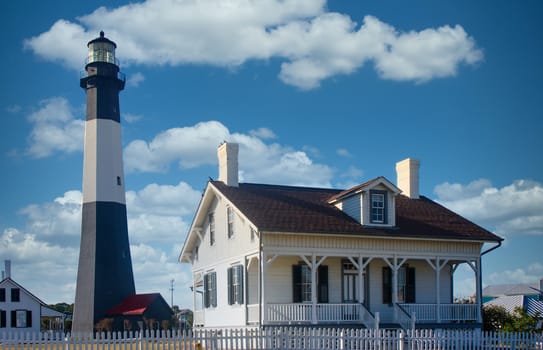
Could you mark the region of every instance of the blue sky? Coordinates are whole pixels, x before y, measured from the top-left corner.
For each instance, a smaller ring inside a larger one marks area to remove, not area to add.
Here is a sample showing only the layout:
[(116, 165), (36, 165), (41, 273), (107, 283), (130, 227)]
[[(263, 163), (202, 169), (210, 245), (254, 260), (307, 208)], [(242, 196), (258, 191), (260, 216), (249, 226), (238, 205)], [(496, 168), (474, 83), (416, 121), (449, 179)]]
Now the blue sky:
[[(0, 182), (2, 197), (0, 204), (0, 259), (12, 259), (13, 278), (48, 303), (74, 301), (79, 242), (85, 93), (79, 86), (79, 72), (83, 70), (87, 43), (102, 30), (118, 45), (117, 54), (128, 83), (120, 96), (130, 238), (137, 292), (159, 291), (169, 300), (170, 279), (175, 279), (174, 303), (191, 308), (189, 268), (176, 261), (207, 178), (217, 178), (216, 147), (224, 140), (240, 143), (241, 181), (345, 188), (381, 175), (395, 182), (394, 163), (410, 156), (421, 160), (421, 192), (505, 238), (504, 246), (484, 257), (483, 284), (534, 282), (543, 277), (543, 21), (543, 4), (538, 1), (336, 1), (160, 0), (143, 2), (111, 1), (58, 1), (57, 5), (26, 0), (4, 4), (0, 24), (2, 51), (0, 109)], [(456, 294), (468, 296), (473, 286), (473, 275), (460, 268), (456, 280)]]

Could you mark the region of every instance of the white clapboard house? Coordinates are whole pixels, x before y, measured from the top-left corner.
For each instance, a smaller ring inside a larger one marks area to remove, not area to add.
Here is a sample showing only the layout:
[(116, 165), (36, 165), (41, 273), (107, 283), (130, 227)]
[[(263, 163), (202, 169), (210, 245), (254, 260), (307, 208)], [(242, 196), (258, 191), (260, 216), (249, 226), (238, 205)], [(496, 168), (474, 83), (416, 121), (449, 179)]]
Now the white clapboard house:
[[(193, 277), (194, 309), (194, 325), (208, 328), (226, 327), (286, 325), (348, 325), (372, 328), (392, 326), (413, 327), (478, 327), (481, 323), (481, 257), (501, 244), (502, 239), (426, 197), (419, 195), (418, 186), (419, 161), (407, 159), (396, 164), (398, 180), (397, 185), (381, 176), (346, 190), (243, 183), (238, 183), (238, 144), (224, 143), (218, 148), (219, 166), (219, 180), (208, 182), (180, 254), (180, 261), (191, 264)], [(475, 304), (454, 304), (453, 299), (453, 274), (460, 264), (467, 264), (473, 271), (476, 295)]]
[(0, 285), (0, 337), (30, 334), (51, 330), (56, 331), (60, 331), (64, 330), (65, 314), (49, 308), (46, 304), (33, 294), (16, 282), (11, 277), (11, 261), (5, 260), (5, 268)]

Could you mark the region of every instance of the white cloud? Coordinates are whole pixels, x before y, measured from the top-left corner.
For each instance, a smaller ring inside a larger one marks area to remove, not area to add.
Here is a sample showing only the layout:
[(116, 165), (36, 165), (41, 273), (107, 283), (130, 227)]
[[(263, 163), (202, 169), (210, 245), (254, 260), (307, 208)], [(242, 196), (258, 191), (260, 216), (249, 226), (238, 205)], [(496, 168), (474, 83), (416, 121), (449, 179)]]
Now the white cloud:
[(378, 73), (383, 79), (422, 81), (455, 75), (460, 64), (472, 65), (482, 60), (483, 54), (460, 25), (426, 29), (421, 31), (402, 32), (372, 16), (365, 16), (360, 26), (347, 15), (326, 11), (326, 1), (307, 0), (291, 1), (269, 0), (254, 1), (242, 0), (211, 0), (201, 1), (149, 0), (110, 9), (101, 7), (90, 14), (79, 17), (77, 24), (60, 19), (46, 32), (25, 40), (25, 47), (48, 60), (60, 62), (75, 69), (81, 69), (86, 48), (84, 44), (104, 28), (107, 35), (119, 43), (119, 57), (130, 63), (149, 65), (175, 65), (196, 63), (230, 67), (236, 67), (249, 60), (278, 58), (282, 61), (279, 76), (282, 81), (303, 89), (311, 89), (319, 86), (322, 80), (341, 74), (350, 74), (369, 62), (373, 62)]
[(220, 143), (224, 141), (236, 142), (240, 144), (239, 157), (239, 163), (242, 181), (253, 182), (277, 183), (294, 185), (329, 186), (333, 172), (331, 168), (325, 165), (314, 163), (309, 157), (306, 152), (297, 150), (274, 143), (268, 144), (256, 136), (238, 133), (231, 133), (224, 125), (217, 121), (200, 122), (192, 127), (173, 128), (160, 133), (149, 142), (142, 140), (136, 140), (129, 143), (124, 152), (124, 159), (126, 171), (159, 172), (167, 170), (171, 163), (178, 163), (181, 168), (189, 168), (217, 163), (216, 151)]
[(257, 128), (259, 129), (249, 131), (249, 134), (252, 136), (262, 139), (274, 139), (277, 137), (273, 131), (271, 129), (262, 127), (261, 128)]
[(205, 164), (211, 164), (216, 163), (216, 149), (222, 141), (229, 139), (229, 131), (225, 126), (218, 122), (214, 121), (202, 122), (191, 127), (173, 128), (162, 132), (153, 138), (152, 142), (148, 142), (141, 140), (136, 140), (129, 143), (124, 150), (124, 162), (126, 171), (158, 172), (165, 171), (171, 162), (177, 161), (181, 167), (190, 168), (196, 167)]
[(23, 232), (15, 228), (7, 228), (2, 231), (0, 250), (0, 255), (6, 259), (12, 260), (12, 278), (22, 284), (31, 291), (41, 291), (39, 296), (46, 302), (72, 301), (74, 297), (74, 290), (78, 251), (76, 248), (48, 242), (40, 239), (37, 235)]
[(48, 236), (58, 240), (64, 240), (70, 237), (79, 239), (81, 228), (81, 207), (82, 197), (80, 191), (68, 191), (61, 197), (57, 197), (52, 202), (41, 204), (30, 204), (19, 212), (27, 217), (27, 224), (26, 231), (42, 238)]
[(138, 87), (145, 79), (144, 75), (142, 73), (138, 72), (135, 73), (130, 75), (128, 75), (126, 83), (129, 86), (134, 87)]
[(336, 154), (342, 157), (352, 157), (352, 155), (347, 149), (343, 148), (339, 148), (336, 150)]
[(126, 122), (130, 124), (130, 123), (134, 123), (142, 119), (143, 117), (140, 115), (133, 114), (127, 113), (128, 114), (123, 114), (123, 118)]
[(540, 262), (535, 262), (526, 267), (519, 268), (497, 272), (492, 273), (487, 277), (485, 282), (491, 285), (496, 284), (534, 283), (540, 280), (543, 275), (543, 264)]
[[(49, 303), (62, 302), (73, 302), (75, 295), (75, 286), (81, 227), (81, 200), (82, 196), (80, 191), (69, 191), (47, 203), (28, 205), (19, 212), (25, 216), (26, 223), (24, 230), (12, 227), (4, 228), (0, 238), (0, 256), (12, 260), (13, 278), (31, 291), (39, 291), (38, 297)], [(160, 291), (164, 297), (169, 296), (169, 281), (174, 278), (179, 287), (189, 285), (190, 272), (178, 263), (178, 255), (188, 227), (187, 220), (191, 219), (202, 194), (183, 182), (176, 185), (166, 185), (150, 184), (138, 191), (128, 191), (126, 195), (127, 201), (127, 215), (134, 273), (138, 292)], [(190, 307), (192, 297), (184, 287), (176, 295), (176, 302)]]
[(465, 185), (456, 183), (452, 184), (446, 183), (436, 186), (433, 192), (438, 196), (437, 200), (444, 205), (454, 211), (486, 227), (494, 228), (497, 234), (509, 236), (523, 234), (543, 235), (543, 197), (543, 184), (529, 180), (518, 180), (509, 185), (502, 188), (494, 188), (489, 181), (484, 179), (480, 179)]
[(179, 241), (188, 231), (189, 224), (182, 217), (192, 217), (195, 210), (201, 197), (201, 193), (195, 190), (189, 185), (181, 181), (179, 184), (174, 186), (170, 185), (149, 184), (140, 191), (129, 191), (126, 193), (128, 217), (128, 226), (131, 240), (138, 243), (145, 242), (165, 242), (169, 243)]
[(58, 151), (63, 152), (70, 153), (82, 151), (83, 147), (84, 129), (84, 121), (75, 118), (72, 112), (72, 108), (64, 97), (54, 97), (40, 102), (40, 108), (36, 111), (29, 115), (28, 120), (34, 125), (28, 139), (29, 145), (26, 152), (31, 156), (37, 158), (41, 158), (49, 156)]

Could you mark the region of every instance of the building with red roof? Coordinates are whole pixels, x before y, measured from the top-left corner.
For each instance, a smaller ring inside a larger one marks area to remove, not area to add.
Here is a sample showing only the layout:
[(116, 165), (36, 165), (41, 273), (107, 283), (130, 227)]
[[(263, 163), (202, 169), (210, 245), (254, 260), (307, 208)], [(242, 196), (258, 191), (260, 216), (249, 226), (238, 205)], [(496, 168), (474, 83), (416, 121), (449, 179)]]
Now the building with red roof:
[(113, 320), (112, 329), (119, 330), (128, 330), (137, 331), (149, 329), (162, 329), (166, 322), (168, 322), (168, 328), (171, 328), (173, 311), (164, 299), (159, 293), (149, 293), (147, 294), (137, 294), (126, 297), (121, 303), (109, 309), (105, 313), (105, 317)]

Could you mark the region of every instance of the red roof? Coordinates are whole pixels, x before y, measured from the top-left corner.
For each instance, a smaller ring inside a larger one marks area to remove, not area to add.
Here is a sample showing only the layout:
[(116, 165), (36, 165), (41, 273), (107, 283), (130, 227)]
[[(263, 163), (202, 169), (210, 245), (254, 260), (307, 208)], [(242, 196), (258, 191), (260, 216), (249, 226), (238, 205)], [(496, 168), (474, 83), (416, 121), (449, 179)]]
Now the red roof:
[(147, 294), (140, 294), (132, 295), (127, 297), (119, 304), (113, 307), (105, 312), (106, 315), (140, 315), (144, 314), (147, 309), (156, 299), (161, 297), (159, 293), (151, 293)]
[(396, 196), (396, 226), (388, 228), (362, 225), (330, 203), (329, 200), (344, 192), (343, 190), (272, 185), (241, 183), (239, 187), (227, 186), (221, 181), (210, 182), (222, 193), (261, 230), (270, 232), (301, 233), (319, 233), (328, 234), (397, 237), (411, 237), (416, 238), (491, 241), (497, 242), (502, 240), (500, 237), (422, 195), (419, 199), (411, 199), (401, 194)]

